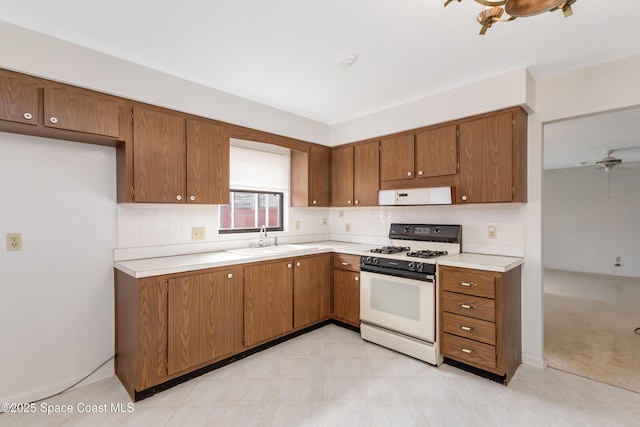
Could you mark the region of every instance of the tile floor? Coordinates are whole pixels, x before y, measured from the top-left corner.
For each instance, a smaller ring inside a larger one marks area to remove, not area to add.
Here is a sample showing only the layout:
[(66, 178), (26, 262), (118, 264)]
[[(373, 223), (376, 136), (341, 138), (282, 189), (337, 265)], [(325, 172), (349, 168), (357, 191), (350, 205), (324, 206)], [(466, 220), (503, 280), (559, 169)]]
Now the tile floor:
[[(0, 415), (0, 426), (306, 426), (586, 426), (640, 426), (640, 395), (551, 369), (542, 370), (522, 364), (508, 388), (446, 365), (437, 368), (362, 340), (357, 333), (333, 325), (329, 325), (207, 374), (134, 404), (131, 413), (109, 411), (111, 403), (131, 403), (124, 389), (115, 377), (76, 389), (46, 401), (46, 405), (71, 405), (74, 413), (49, 415), (45, 413)], [(79, 413), (78, 408), (102, 407), (107, 404), (107, 413)]]

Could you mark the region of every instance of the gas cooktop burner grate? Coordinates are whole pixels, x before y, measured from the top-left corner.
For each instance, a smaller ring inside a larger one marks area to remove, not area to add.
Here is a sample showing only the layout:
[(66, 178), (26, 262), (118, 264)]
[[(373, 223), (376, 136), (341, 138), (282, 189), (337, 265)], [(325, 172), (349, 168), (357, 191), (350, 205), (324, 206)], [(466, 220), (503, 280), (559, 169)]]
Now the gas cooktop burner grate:
[(371, 249), (372, 254), (373, 253), (386, 254), (395, 254), (397, 253), (410, 251), (410, 247), (406, 246), (383, 246), (385, 247)]
[(419, 250), (421, 251), (409, 252), (407, 254), (408, 257), (425, 258), (433, 258), (446, 255), (449, 253), (446, 251), (422, 250)]

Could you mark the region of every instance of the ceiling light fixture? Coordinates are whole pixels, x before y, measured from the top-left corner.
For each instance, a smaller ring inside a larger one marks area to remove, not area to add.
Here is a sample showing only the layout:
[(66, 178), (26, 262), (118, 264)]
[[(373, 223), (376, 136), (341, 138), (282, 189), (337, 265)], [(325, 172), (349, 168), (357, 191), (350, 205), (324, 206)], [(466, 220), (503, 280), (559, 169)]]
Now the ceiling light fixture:
[[(526, 17), (535, 15), (549, 11), (562, 10), (565, 18), (573, 14), (571, 6), (577, 0), (473, 0), (476, 2), (488, 8), (477, 15), (477, 20), (482, 26), (480, 31), (480, 35), (484, 35), (489, 28), (496, 22), (511, 21), (519, 17)], [(445, 7), (454, 0), (446, 0), (444, 4)], [(505, 11), (509, 16), (507, 19), (501, 17)], [(460, 2), (463, 0), (456, 0), (455, 1)]]

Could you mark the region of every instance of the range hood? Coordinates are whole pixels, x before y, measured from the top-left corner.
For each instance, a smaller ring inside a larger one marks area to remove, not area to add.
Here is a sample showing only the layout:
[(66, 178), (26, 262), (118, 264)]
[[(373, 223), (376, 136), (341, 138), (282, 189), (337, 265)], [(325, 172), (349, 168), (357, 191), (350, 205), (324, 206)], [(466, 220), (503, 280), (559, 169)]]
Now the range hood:
[(452, 204), (453, 194), (453, 187), (435, 187), (431, 188), (421, 188), (397, 190), (383, 190), (379, 191), (379, 206), (386, 206), (421, 205), (441, 205)]

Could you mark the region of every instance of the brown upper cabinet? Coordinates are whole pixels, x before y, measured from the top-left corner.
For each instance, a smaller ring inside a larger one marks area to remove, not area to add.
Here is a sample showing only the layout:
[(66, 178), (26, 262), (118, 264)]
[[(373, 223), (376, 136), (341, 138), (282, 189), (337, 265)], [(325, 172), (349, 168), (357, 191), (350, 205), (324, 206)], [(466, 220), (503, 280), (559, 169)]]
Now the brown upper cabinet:
[(378, 202), (379, 176), (379, 162), (380, 154), (378, 141), (333, 148), (331, 155), (331, 206), (375, 206)]
[(193, 120), (187, 119), (187, 203), (214, 204), (230, 204), (230, 157), (229, 136), (225, 127), (208, 121)]
[(159, 110), (133, 107), (132, 149), (133, 153), (133, 179), (132, 192), (134, 201), (139, 202), (229, 204), (229, 137), (224, 127), (210, 122), (189, 119)]
[(460, 170), (456, 203), (515, 202), (526, 202), (526, 143), (527, 121), (526, 113), (521, 108), (514, 108), (480, 118), (460, 123)]
[(122, 102), (118, 99), (71, 87), (44, 87), (44, 126), (48, 127), (104, 136), (116, 139), (120, 137), (121, 128), (120, 122)]
[(291, 206), (298, 207), (316, 206), (323, 207), (329, 206), (329, 178), (330, 148), (317, 145), (309, 145), (308, 151), (291, 150)]
[(35, 125), (39, 124), (38, 91), (38, 87), (34, 82), (27, 78), (3, 72), (0, 75), (0, 120)]
[(380, 143), (380, 173), (381, 189), (424, 187), (443, 185), (453, 185), (458, 170), (457, 147), (457, 127), (454, 123), (445, 126), (430, 128), (415, 133), (383, 139)]
[(4, 131), (44, 137), (92, 143), (103, 145), (114, 146), (121, 137), (124, 108), (124, 100), (119, 98), (84, 89), (78, 88), (4, 70), (0, 70), (0, 131)]

